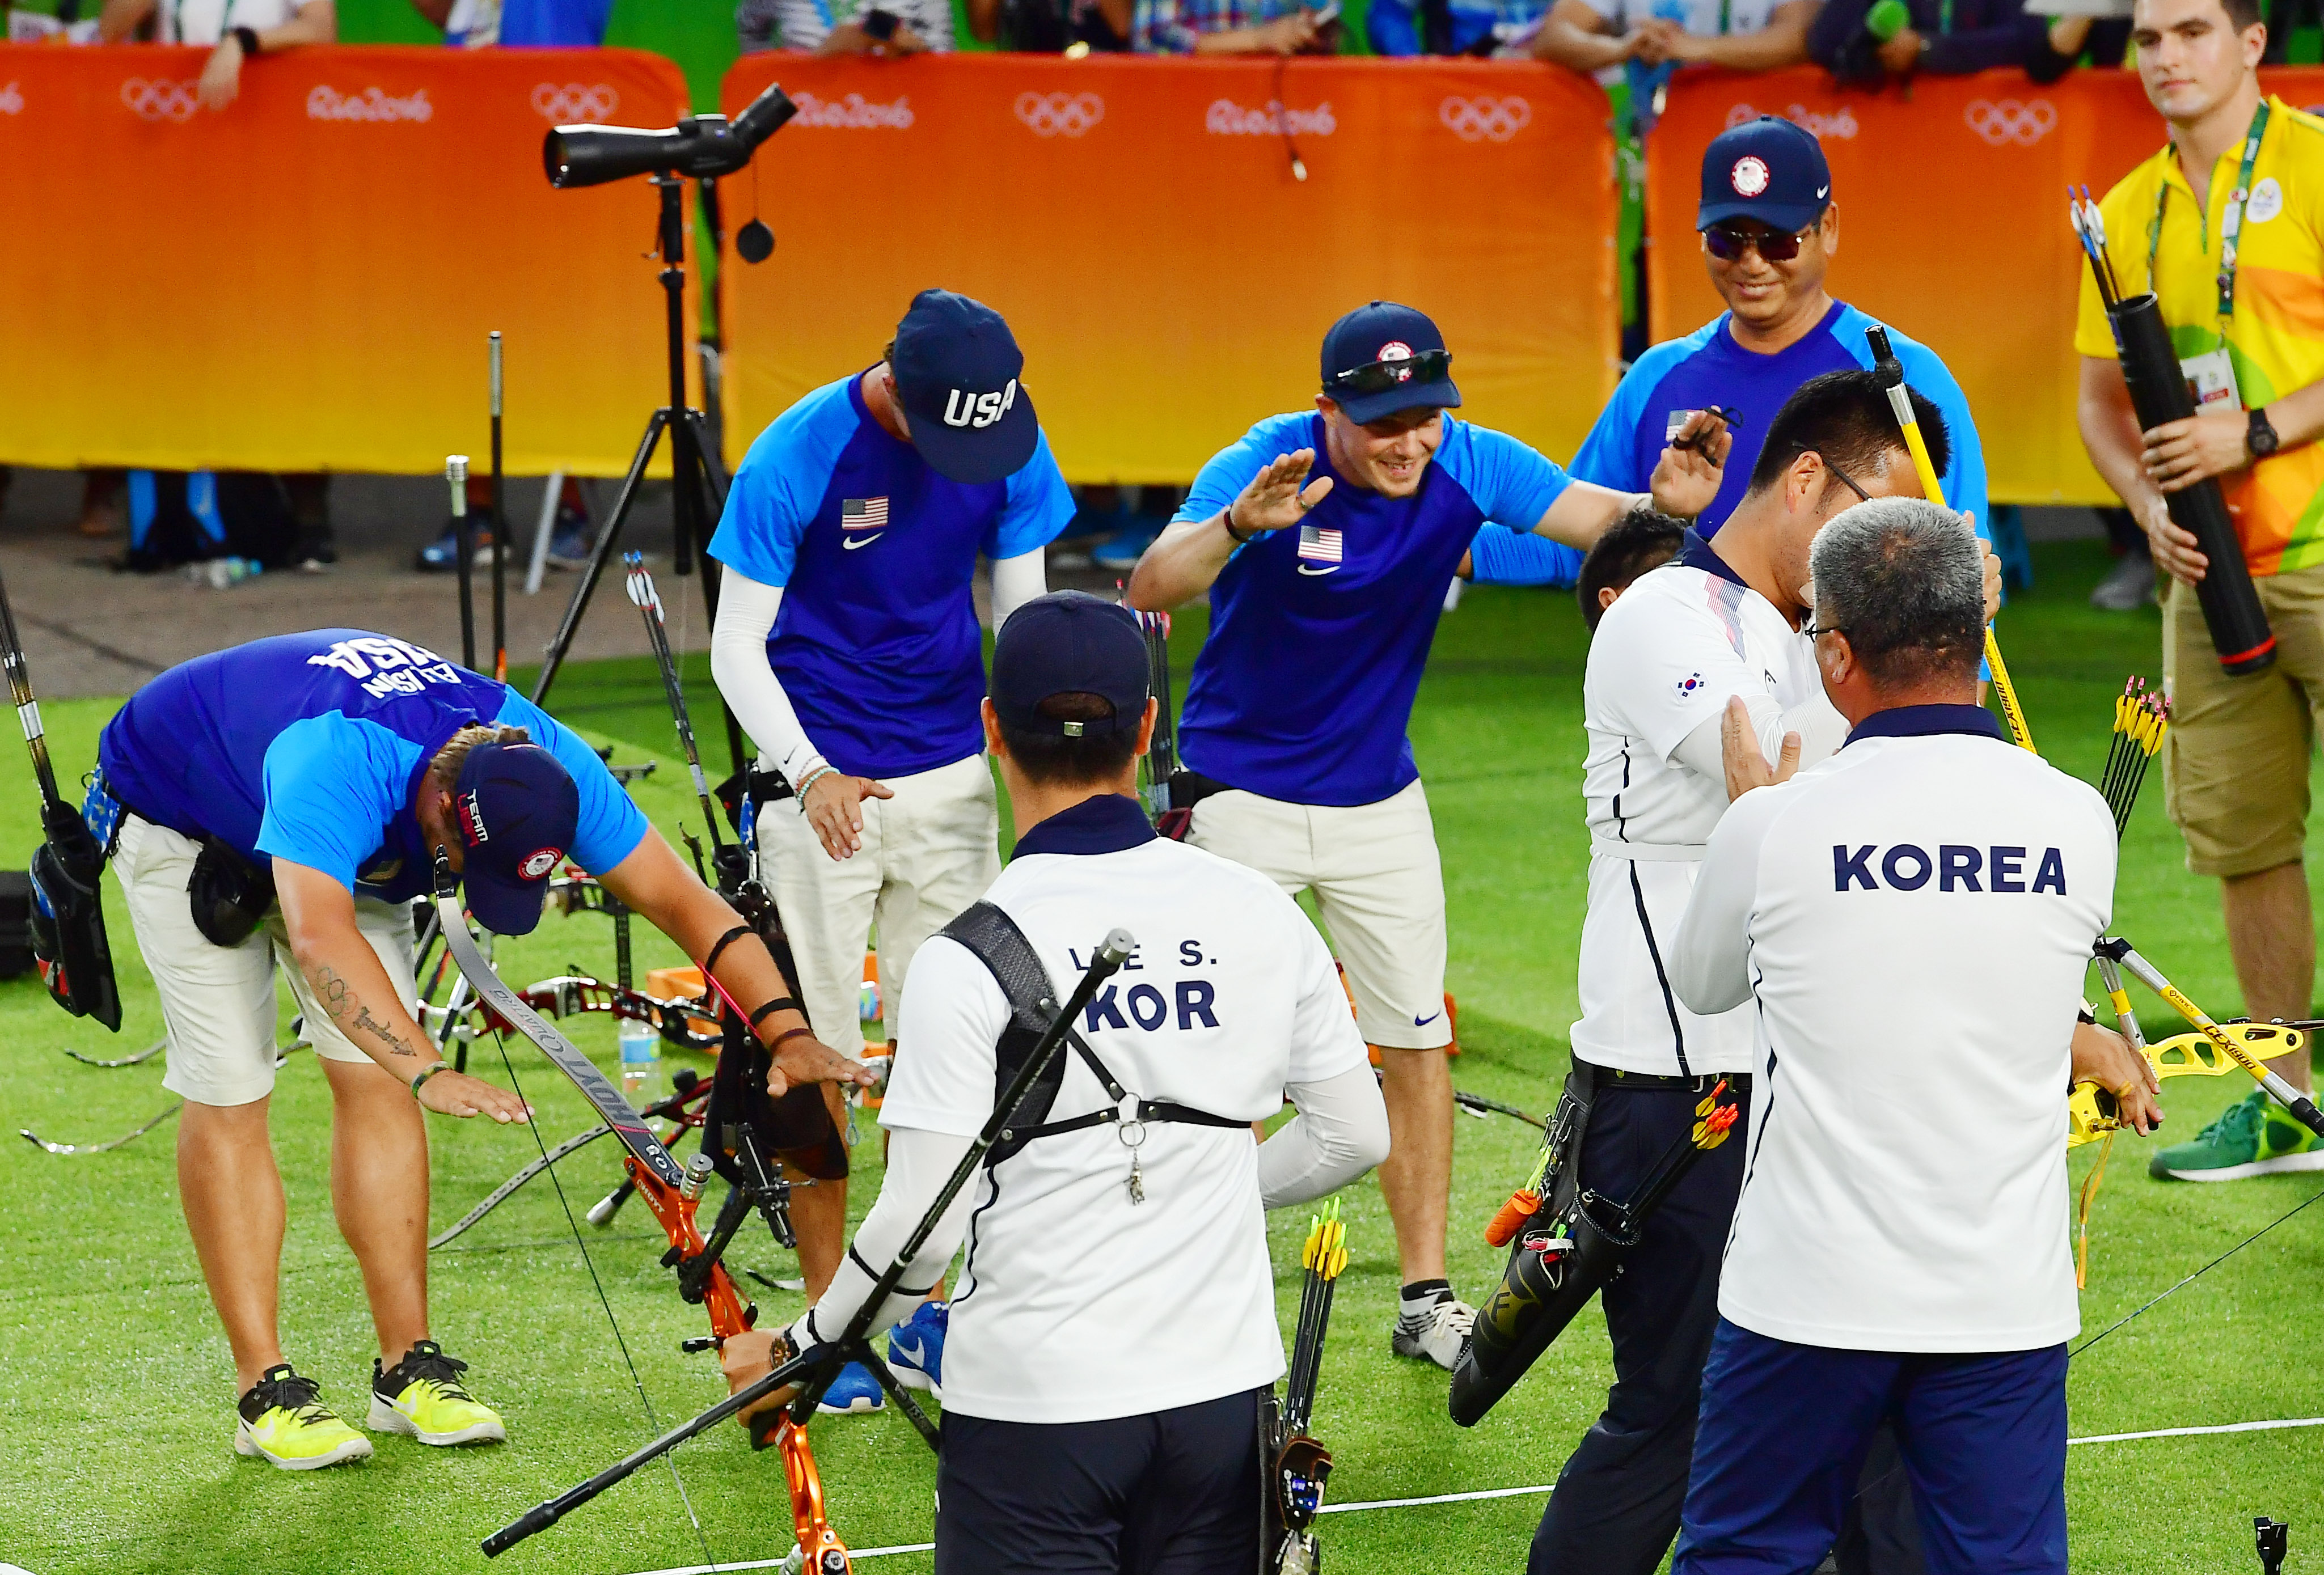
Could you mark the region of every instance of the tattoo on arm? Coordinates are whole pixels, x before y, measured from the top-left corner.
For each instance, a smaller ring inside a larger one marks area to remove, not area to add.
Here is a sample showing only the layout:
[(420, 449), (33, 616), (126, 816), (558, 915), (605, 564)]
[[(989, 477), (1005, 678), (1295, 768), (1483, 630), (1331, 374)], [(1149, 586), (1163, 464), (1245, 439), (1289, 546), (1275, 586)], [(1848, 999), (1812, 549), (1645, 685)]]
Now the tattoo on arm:
[[(318, 966), (313, 981), (317, 993), (334, 1022), (351, 1036), (355, 1029), (368, 1032), (393, 1055), (417, 1058), (420, 1053), (409, 1039), (396, 1033), (392, 1024), (374, 1017), (357, 998), (349, 983), (327, 964)], [(354, 1014), (352, 1022), (347, 1020), (350, 1011)]]

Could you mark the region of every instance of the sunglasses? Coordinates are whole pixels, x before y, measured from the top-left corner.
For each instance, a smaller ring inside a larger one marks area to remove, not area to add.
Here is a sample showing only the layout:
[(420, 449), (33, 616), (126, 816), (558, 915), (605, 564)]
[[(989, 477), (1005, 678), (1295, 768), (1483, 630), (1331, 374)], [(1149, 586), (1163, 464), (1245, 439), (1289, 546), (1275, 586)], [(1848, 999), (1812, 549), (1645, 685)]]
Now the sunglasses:
[(1832, 463), (1819, 451), (1799, 445), (1794, 452), (1800, 454), (1814, 454), (1828, 473), (1853, 491), (1860, 502), (1871, 502), (1871, 495), (1856, 480)]
[(1756, 249), (1762, 260), (1773, 263), (1796, 259), (1806, 238), (1817, 232), (1821, 220), (1796, 233), (1776, 233), (1757, 228), (1717, 224), (1702, 232), (1707, 250), (1715, 257), (1724, 262), (1738, 262), (1748, 251)]
[(1331, 375), (1324, 383), (1327, 389), (1366, 394), (1384, 392), (1415, 383), (1434, 383), (1448, 377), (1452, 356), (1449, 350), (1429, 350), (1394, 359), (1369, 363)]

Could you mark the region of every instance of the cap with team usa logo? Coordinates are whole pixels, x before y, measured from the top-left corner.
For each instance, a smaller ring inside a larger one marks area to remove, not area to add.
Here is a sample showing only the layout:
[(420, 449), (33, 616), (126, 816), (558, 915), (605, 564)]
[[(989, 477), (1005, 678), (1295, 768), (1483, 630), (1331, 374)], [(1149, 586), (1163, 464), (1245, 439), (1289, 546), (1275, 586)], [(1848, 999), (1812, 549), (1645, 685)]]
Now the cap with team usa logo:
[(1424, 312), (1396, 303), (1375, 300), (1342, 317), (1326, 334), (1322, 351), (1323, 392), (1338, 402), (1350, 419), (1362, 425), (1409, 409), (1460, 407), (1462, 399), (1449, 375), (1451, 356), (1440, 330)]
[(1794, 234), (1818, 220), (1830, 200), (1831, 181), (1828, 162), (1814, 134), (1793, 122), (1772, 115), (1761, 115), (1721, 134), (1708, 144), (1702, 162), (1698, 232), (1725, 220), (1748, 219), (1762, 222), (1779, 234)]
[(1002, 481), (1023, 467), (1036, 449), (1039, 428), (1030, 400), (1020, 383), (1024, 358), (1006, 322), (996, 310), (967, 296), (932, 288), (917, 295), (895, 335), (890, 364), (915, 449), (939, 473), (954, 482), (982, 485)]
[(470, 750), (455, 788), (452, 819), (463, 843), (463, 885), (466, 905), (477, 921), (494, 935), (519, 935), (535, 929), (542, 911), (549, 878), (573, 842), (578, 820), (578, 790), (569, 773), (551, 751), (538, 744), (485, 742)]

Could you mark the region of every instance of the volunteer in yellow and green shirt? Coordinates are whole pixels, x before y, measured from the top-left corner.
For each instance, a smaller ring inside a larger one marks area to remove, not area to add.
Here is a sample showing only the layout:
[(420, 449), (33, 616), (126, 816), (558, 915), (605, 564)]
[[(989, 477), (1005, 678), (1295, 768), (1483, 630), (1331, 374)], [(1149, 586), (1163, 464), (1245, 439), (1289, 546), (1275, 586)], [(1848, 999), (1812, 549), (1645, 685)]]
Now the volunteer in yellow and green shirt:
[[(2094, 283), (2085, 276), (2078, 331), (2080, 431), (2094, 464), (2145, 528), (2156, 562), (2174, 581), (2164, 604), (2163, 663), (2175, 712), (2164, 751), (2168, 807), (2186, 843), (2190, 870), (2222, 878), (2226, 926), (2246, 1010), (2254, 1018), (2310, 1017), (2316, 953), (2312, 905), (2302, 860), (2316, 709), (2324, 706), (2324, 121), (2262, 95), (2256, 70), (2266, 39), (2257, 0), (2136, 0), (2133, 34), (2145, 92), (2168, 124), (2171, 142), (2115, 187), (2101, 203), (2113, 271), (2126, 293), (2153, 287), (2199, 402), (2196, 416), (2140, 433)], [(2164, 495), (2215, 475), (2225, 489), (2247, 563), (2277, 640), (2277, 663), (2256, 676), (2227, 677), (2218, 667), (2193, 589), (2208, 566), (2192, 536), (2170, 522)], [(2255, 1091), (2193, 1139), (2159, 1151), (2149, 1166), (2156, 1177), (2216, 1182), (2288, 1170), (2324, 1169), (2324, 1145)], [(2297, 1088), (2311, 1087), (2306, 1051), (2273, 1064)]]

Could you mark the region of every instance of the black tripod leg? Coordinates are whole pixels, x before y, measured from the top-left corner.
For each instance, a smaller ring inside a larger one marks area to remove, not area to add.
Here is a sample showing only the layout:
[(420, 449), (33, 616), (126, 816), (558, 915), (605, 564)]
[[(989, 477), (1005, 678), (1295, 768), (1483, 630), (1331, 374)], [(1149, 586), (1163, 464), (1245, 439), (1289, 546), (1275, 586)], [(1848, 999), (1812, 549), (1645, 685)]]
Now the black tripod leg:
[(940, 1435), (936, 1425), (919, 1406), (910, 1392), (902, 1386), (890, 1368), (865, 1343), (856, 1347), (850, 1354), (853, 1359), (864, 1365), (889, 1395), (892, 1398), (933, 1450), (941, 1450)]
[(585, 571), (567, 606), (558, 631), (545, 654), (531, 701), (541, 705), (567, 656), (607, 559), (613, 549), (657, 445), (672, 418), (669, 409), (659, 409), (650, 419), (623, 483), (614, 508), (602, 527)]
[[(684, 465), (687, 479), (679, 485), (688, 501), (677, 506), (690, 509), (700, 533), (704, 598), (706, 615), (715, 630), (721, 575), (720, 566), (706, 550), (723, 511), (724, 488), (718, 485), (707, 438), (706, 418), (701, 411), (688, 408), (680, 412), (673, 435), (678, 458), (691, 461)], [(752, 763), (739, 721), (722, 695), (722, 709), (733, 769), (739, 774), (747, 771)]]

